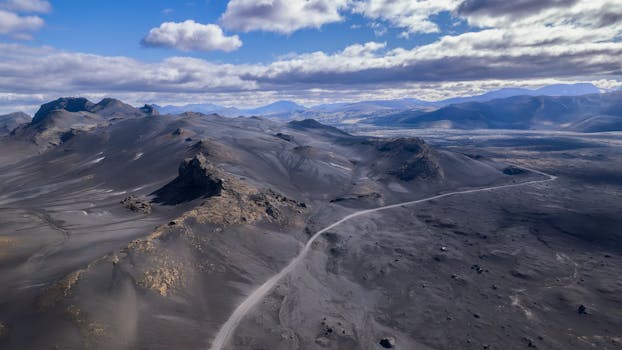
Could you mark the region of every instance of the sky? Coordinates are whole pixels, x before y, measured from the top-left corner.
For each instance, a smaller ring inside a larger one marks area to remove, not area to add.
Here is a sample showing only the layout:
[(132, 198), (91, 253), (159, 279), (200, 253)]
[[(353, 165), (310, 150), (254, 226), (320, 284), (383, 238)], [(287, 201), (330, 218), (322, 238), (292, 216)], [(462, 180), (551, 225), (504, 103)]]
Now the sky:
[(536, 87), (556, 83), (591, 82), (604, 90), (622, 87), (622, 0), (227, 0), (168, 1), (164, 0), (102, 1), (46, 0), (0, 0), (0, 112), (21, 110), (31, 113), (42, 103), (63, 96), (84, 96), (96, 101), (104, 97), (114, 97), (135, 105), (160, 104), (215, 103), (228, 106), (251, 107), (279, 100), (291, 100), (307, 106), (324, 103), (411, 97), (430, 100), (476, 94), (504, 87)]

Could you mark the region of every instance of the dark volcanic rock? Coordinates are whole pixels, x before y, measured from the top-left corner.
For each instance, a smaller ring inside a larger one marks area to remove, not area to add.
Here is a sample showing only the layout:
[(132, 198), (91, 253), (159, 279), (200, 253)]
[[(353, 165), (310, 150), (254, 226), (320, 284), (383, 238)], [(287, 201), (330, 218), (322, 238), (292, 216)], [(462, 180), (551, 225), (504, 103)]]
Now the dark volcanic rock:
[(503, 169), (503, 173), (507, 175), (519, 175), (528, 173), (528, 171), (524, 169), (516, 167), (517, 166), (509, 166)]
[(149, 105), (145, 104), (144, 106), (139, 108), (139, 110), (143, 113), (147, 115), (155, 116), (159, 115), (159, 112), (155, 109), (153, 105)]
[(578, 307), (577, 312), (580, 314), (587, 314), (587, 308), (582, 304)]
[(385, 173), (394, 176), (403, 181), (411, 181), (417, 179), (434, 179), (443, 177), (441, 168), (433, 152), (427, 144), (422, 140), (418, 138), (398, 138), (386, 140), (380, 139), (365, 140), (362, 144), (373, 146), (375, 151), (379, 153), (380, 159), (375, 165), (376, 171)]
[(277, 133), (275, 136), (286, 141), (291, 142), (293, 139), (294, 138), (290, 135), (281, 133)]
[(391, 337), (387, 337), (380, 340), (379, 344), (384, 348), (390, 349), (391, 348), (395, 348), (395, 339)]
[(168, 205), (174, 205), (200, 198), (210, 197), (219, 195), (223, 189), (223, 180), (217, 176), (213, 167), (207, 160), (203, 154), (198, 154), (192, 158), (184, 160), (179, 167), (178, 173), (178, 177), (160, 189), (151, 194), (157, 196), (153, 201), (156, 203), (160, 203)]
[(134, 212), (146, 214), (150, 214), (152, 209), (151, 205), (147, 202), (142, 200), (137, 197), (132, 195), (132, 196), (127, 197), (122, 201), (120, 202), (122, 206)]

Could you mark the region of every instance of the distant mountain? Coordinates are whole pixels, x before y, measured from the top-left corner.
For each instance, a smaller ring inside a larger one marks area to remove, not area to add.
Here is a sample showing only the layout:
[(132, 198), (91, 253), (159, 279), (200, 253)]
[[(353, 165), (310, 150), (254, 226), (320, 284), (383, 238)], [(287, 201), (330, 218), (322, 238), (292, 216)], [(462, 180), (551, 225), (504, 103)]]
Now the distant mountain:
[(436, 106), (437, 102), (430, 102), (412, 98), (403, 98), (405, 99), (387, 100), (376, 100), (347, 103), (338, 103), (318, 105), (311, 107), (311, 110), (318, 112), (330, 113), (341, 112), (372, 112), (382, 110), (403, 110), (421, 107), (429, 107)]
[[(335, 125), (355, 124), (361, 122), (383, 125), (395, 123), (412, 114), (428, 112), (434, 109), (450, 105), (471, 102), (485, 102), (497, 99), (518, 96), (575, 96), (600, 93), (599, 89), (591, 83), (580, 83), (576, 84), (559, 84), (546, 86), (538, 89), (512, 88), (507, 88), (491, 91), (480, 95), (460, 97), (436, 101), (427, 101), (414, 98), (406, 98), (390, 100), (374, 100), (354, 102), (344, 102), (316, 105), (308, 108), (291, 101), (279, 101), (263, 106), (250, 109), (241, 109), (208, 103), (204, 104), (192, 104), (180, 106), (154, 106), (161, 114), (178, 114), (189, 111), (207, 114), (217, 114), (228, 117), (247, 116), (260, 116), (274, 119), (289, 120), (316, 119), (324, 123)], [(386, 121), (382, 119), (388, 116), (392, 117)]]
[(518, 96), (484, 102), (472, 102), (450, 105), (428, 113), (413, 112), (410, 117), (407, 113), (399, 113), (400, 117), (392, 126), (404, 126), (422, 128), (486, 129), (525, 129), (568, 130), (590, 132), (622, 130), (622, 92), (576, 96)]
[(275, 101), (277, 102), (251, 109), (240, 109), (232, 107), (226, 107), (210, 103), (200, 104), (191, 104), (179, 106), (171, 106), (173, 105), (164, 106), (152, 105), (162, 114), (180, 114), (184, 112), (196, 112), (206, 114), (217, 114), (228, 117), (247, 116), (284, 116), (299, 112), (303, 112), (307, 110), (307, 108), (291, 101)]
[(446, 105), (470, 102), (481, 102), (490, 101), (496, 99), (518, 96), (577, 96), (591, 94), (596, 94), (600, 92), (599, 88), (590, 83), (579, 83), (577, 84), (558, 84), (545, 86), (541, 88), (532, 90), (523, 88), (505, 88), (488, 92), (484, 94), (472, 96), (453, 98), (437, 101), (441, 105)]
[(243, 110), (243, 115), (256, 116), (264, 116), (279, 115), (304, 112), (307, 108), (294, 102), (281, 100), (264, 106), (253, 109)]
[(31, 117), (25, 113), (19, 112), (12, 113), (5, 115), (0, 115), (0, 136), (5, 135), (15, 129), (19, 125), (27, 123), (31, 121)]
[(42, 105), (31, 120), (27, 123), (20, 126), (11, 131), (11, 137), (31, 141), (38, 145), (44, 146), (57, 145), (76, 135), (77, 133), (112, 123), (118, 120), (142, 117), (157, 114), (157, 112), (150, 107), (135, 108), (116, 99), (106, 98), (98, 103), (94, 103), (82, 97), (64, 97)]
[(231, 107), (226, 107), (214, 104), (207, 103), (203, 104), (191, 104), (179, 106), (175, 106), (171, 105), (163, 106), (154, 105), (152, 106), (162, 114), (174, 114), (172, 115), (180, 114), (186, 112), (196, 112), (206, 114), (217, 114), (228, 117), (235, 117), (239, 116), (243, 114), (239, 109)]

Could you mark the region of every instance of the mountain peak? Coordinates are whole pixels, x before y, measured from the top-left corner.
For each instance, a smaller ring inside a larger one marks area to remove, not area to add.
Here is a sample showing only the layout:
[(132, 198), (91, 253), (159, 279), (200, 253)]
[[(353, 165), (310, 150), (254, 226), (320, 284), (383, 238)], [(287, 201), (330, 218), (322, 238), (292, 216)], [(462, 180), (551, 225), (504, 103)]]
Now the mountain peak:
[(63, 97), (56, 100), (47, 103), (42, 105), (33, 118), (31, 122), (35, 124), (41, 122), (51, 112), (57, 110), (65, 110), (69, 112), (75, 112), (88, 111), (95, 105), (87, 99), (82, 97)]

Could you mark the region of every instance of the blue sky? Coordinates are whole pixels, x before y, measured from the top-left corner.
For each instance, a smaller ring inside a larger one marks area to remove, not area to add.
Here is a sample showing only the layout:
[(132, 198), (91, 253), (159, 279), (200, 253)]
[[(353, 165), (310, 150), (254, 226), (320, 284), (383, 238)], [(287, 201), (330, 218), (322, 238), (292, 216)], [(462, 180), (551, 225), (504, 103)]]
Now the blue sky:
[[(335, 52), (353, 44), (379, 40), (387, 42), (387, 48), (402, 47), (410, 47), (430, 43), (437, 39), (444, 33), (464, 31), (465, 22), (452, 18), (450, 12), (444, 12), (434, 17), (441, 30), (437, 33), (420, 34), (405, 38), (400, 37), (401, 29), (380, 24), (381, 28), (373, 28), (369, 20), (360, 15), (355, 14), (345, 17), (343, 21), (325, 24), (320, 28), (304, 28), (288, 34), (260, 31), (244, 33), (231, 32), (240, 36), (244, 45), (234, 52), (210, 51), (183, 51), (167, 48), (146, 48), (141, 45), (140, 41), (150, 29), (157, 27), (163, 22), (181, 22), (190, 19), (200, 23), (217, 23), (226, 8), (227, 1), (118, 1), (50, 1), (54, 6), (54, 11), (41, 17), (46, 19), (46, 28), (38, 33), (30, 45), (48, 45), (71, 51), (86, 52), (104, 55), (122, 55), (153, 62), (175, 55), (189, 56), (224, 62), (247, 63), (268, 63), (287, 54), (320, 51)], [(383, 29), (386, 33), (378, 32)]]
[(536, 87), (557, 82), (591, 82), (605, 89), (620, 87), (622, 67), (622, 3), (618, 0), (389, 0), (268, 0), (126, 1), (0, 0), (0, 111), (16, 109), (32, 110), (42, 102), (63, 95), (81, 95), (95, 99), (107, 96), (119, 98), (135, 104), (149, 103), (176, 104), (209, 102), (245, 107), (286, 99), (308, 104), (369, 99), (413, 97), (430, 100), (477, 93), (508, 86)]

